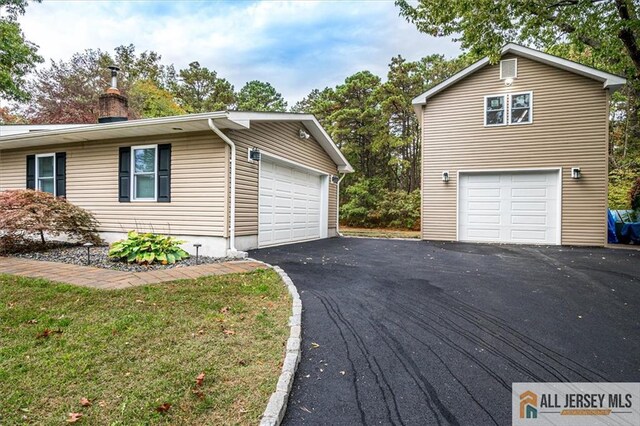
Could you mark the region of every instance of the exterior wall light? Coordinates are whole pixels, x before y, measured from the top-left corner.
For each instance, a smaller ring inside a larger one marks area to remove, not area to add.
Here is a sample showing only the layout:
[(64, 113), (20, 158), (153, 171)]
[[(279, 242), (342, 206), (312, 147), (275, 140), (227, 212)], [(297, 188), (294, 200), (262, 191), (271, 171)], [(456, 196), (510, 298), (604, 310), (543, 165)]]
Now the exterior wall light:
[(310, 138), (310, 134), (303, 129), (300, 129), (299, 132), (299, 138), (302, 139), (308, 139)]
[(334, 184), (338, 184), (340, 180), (339, 176), (333, 175), (331, 177), (331, 182)]
[(450, 177), (449, 172), (450, 171), (443, 171), (442, 174), (442, 181), (445, 182), (449, 182)]
[(250, 148), (248, 151), (248, 157), (249, 161), (253, 161), (258, 162), (261, 160), (261, 153), (259, 149), (255, 148)]
[(574, 179), (580, 179), (581, 177), (581, 169), (578, 167), (573, 167), (571, 170), (571, 177)]
[(506, 78), (505, 81), (505, 86), (509, 87), (510, 86), (513, 84), (514, 80), (513, 78)]

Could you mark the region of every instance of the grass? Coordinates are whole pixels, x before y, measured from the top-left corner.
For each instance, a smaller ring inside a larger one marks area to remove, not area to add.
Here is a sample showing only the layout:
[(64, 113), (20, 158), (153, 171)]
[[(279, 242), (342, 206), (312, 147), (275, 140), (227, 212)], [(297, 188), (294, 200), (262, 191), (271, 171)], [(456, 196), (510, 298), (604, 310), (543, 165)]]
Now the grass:
[(370, 237), (383, 238), (411, 238), (420, 239), (420, 231), (396, 229), (376, 228), (358, 228), (341, 226), (340, 231), (343, 235), (348, 236)]
[[(288, 329), (287, 322), (290, 311), (290, 299), (278, 275), (270, 270), (259, 270), (251, 273), (202, 278), (114, 291), (103, 291), (7, 275), (0, 276), (0, 424), (65, 424), (70, 412), (83, 413), (79, 424), (257, 424), (279, 376)], [(200, 386), (196, 386), (196, 377), (204, 371), (206, 377)], [(92, 405), (84, 407), (80, 404), (81, 397), (89, 399)], [(164, 403), (171, 404), (166, 412), (156, 411)], [(51, 331), (48, 337), (42, 337), (46, 329)]]

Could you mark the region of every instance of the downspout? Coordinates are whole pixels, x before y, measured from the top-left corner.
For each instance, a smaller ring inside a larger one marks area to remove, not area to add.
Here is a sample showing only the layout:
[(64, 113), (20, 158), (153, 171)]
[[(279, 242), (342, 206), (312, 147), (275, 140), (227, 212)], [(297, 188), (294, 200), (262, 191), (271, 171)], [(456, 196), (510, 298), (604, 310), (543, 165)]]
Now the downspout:
[(338, 181), (337, 186), (337, 190), (336, 211), (336, 234), (341, 237), (343, 236), (339, 231), (339, 218), (340, 204), (339, 206), (340, 198), (340, 184), (345, 177), (346, 177), (346, 173), (343, 173), (339, 180)]
[(229, 228), (230, 238), (230, 246), (228, 256), (237, 257), (239, 253), (235, 247), (235, 200), (236, 190), (235, 186), (236, 170), (236, 147), (233, 141), (216, 126), (211, 118), (208, 119), (208, 124), (211, 130), (215, 133), (231, 148), (230, 169), (230, 224)]

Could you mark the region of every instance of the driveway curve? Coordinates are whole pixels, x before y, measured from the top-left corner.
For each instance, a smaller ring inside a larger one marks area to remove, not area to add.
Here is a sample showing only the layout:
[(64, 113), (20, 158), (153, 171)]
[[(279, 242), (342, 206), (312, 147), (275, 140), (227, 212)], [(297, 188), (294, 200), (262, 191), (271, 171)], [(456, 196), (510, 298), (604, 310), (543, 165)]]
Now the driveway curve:
[(384, 424), (407, 425), (442, 424), (506, 425), (511, 423), (511, 386), (512, 382), (575, 381), (640, 381), (640, 251), (584, 248), (516, 246), (347, 238), (337, 238), (252, 251), (250, 256), (284, 268), (299, 289), (303, 303), (303, 353), (283, 425), (325, 425)]

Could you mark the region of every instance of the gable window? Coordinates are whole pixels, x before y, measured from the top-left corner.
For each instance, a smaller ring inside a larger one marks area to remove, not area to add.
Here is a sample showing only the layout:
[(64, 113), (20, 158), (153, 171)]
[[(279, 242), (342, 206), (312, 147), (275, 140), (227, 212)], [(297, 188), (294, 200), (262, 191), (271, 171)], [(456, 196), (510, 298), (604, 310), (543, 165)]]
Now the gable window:
[(133, 200), (140, 201), (156, 201), (157, 161), (157, 145), (150, 145), (148, 146), (135, 146), (131, 148), (131, 152), (132, 164), (131, 168), (133, 172), (132, 186)]
[(56, 195), (55, 186), (55, 154), (51, 153), (52, 154), (44, 154), (36, 155), (36, 184), (38, 190)]
[(483, 97), (485, 101), (484, 123), (485, 127), (525, 124), (531, 124), (533, 120), (533, 92), (521, 92), (505, 95), (491, 95)]
[(510, 94), (510, 124), (527, 124), (532, 122), (532, 92), (526, 92), (524, 93)]
[(485, 126), (495, 126), (502, 125), (506, 124), (506, 95), (493, 95), (491, 96), (485, 96), (485, 111), (484, 122)]

